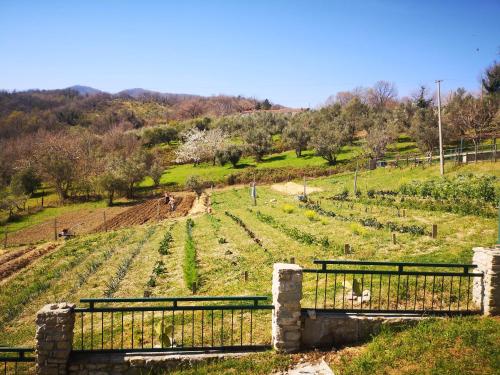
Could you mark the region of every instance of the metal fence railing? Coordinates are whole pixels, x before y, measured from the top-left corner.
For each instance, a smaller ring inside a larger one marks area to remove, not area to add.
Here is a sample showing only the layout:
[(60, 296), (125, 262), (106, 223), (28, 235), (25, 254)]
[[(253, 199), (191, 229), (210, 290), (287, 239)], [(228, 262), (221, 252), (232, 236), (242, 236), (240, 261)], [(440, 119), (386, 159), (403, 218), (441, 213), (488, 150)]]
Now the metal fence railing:
[[(493, 144), (482, 144), (475, 147), (474, 145), (450, 147), (443, 149), (443, 157), (446, 162), (465, 163), (477, 160), (487, 161), (485, 160), (496, 161), (500, 159), (500, 152), (497, 145)], [(407, 166), (421, 164), (427, 164), (438, 163), (440, 159), (439, 149), (433, 149), (432, 152), (426, 153), (419, 152), (415, 153), (407, 153), (397, 154), (375, 160), (371, 162), (373, 165), (382, 166), (390, 165), (397, 166)]]
[(76, 316), (73, 351), (99, 351), (114, 352), (223, 350), (241, 350), (269, 348), (271, 343), (271, 321), (272, 305), (259, 304), (268, 297), (255, 296), (200, 297), (91, 299), (83, 299), (79, 302), (89, 303), (89, 307), (75, 308)]
[(6, 375), (9, 374), (17, 374), (21, 375), (28, 374), (33, 374), (35, 366), (35, 358), (27, 353), (33, 353), (34, 349), (29, 348), (9, 347), (4, 347), (0, 346), (0, 374)]
[(304, 269), (304, 294), (302, 307), (319, 310), (345, 312), (355, 312), (412, 313), (436, 315), (469, 314), (481, 313), (481, 307), (474, 304), (472, 294), (474, 283), (482, 285), (483, 274), (471, 272), (475, 265), (464, 264), (375, 262), (339, 260), (317, 260), (313, 262), (322, 267), (317, 269)]

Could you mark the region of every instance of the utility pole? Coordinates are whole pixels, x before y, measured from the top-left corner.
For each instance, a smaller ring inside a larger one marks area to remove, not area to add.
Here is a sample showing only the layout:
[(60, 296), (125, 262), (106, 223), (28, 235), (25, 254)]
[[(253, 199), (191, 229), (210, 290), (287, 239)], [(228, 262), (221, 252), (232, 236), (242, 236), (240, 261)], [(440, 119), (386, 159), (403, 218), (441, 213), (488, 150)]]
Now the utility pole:
[(439, 137), (440, 159), (440, 175), (443, 176), (444, 174), (444, 163), (443, 146), (442, 133), (441, 114), (441, 110), (440, 89), (440, 84), (443, 80), (436, 80), (437, 88), (437, 93), (438, 113), (438, 117)]

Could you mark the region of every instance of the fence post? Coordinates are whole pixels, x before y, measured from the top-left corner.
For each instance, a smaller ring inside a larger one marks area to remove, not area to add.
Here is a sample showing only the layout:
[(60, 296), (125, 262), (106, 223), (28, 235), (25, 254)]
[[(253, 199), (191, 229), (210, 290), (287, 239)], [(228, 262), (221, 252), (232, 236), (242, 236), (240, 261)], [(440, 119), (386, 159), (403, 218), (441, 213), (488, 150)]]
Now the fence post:
[(302, 297), (302, 268), (298, 265), (294, 264), (276, 263), (273, 268), (272, 291), (274, 308), (272, 318), (272, 338), (273, 346), (277, 351), (284, 352), (295, 352), (300, 349), (301, 337), (301, 306), (300, 301)]
[(431, 237), (434, 239), (437, 238), (437, 224), (433, 224), (432, 227)]
[(484, 276), (482, 284), (479, 278), (474, 278), (473, 291), (473, 301), (477, 304), (481, 306), (484, 315), (500, 315), (500, 245), (496, 247), (490, 248), (479, 247), (473, 248), (473, 264), (477, 266), (477, 272), (482, 272)]
[(66, 303), (46, 304), (42, 309), (38, 311), (36, 319), (36, 341), (35, 345), (36, 353), (37, 375), (52, 375), (67, 374), (67, 369), (69, 357), (72, 350), (73, 332), (75, 320), (74, 305)]

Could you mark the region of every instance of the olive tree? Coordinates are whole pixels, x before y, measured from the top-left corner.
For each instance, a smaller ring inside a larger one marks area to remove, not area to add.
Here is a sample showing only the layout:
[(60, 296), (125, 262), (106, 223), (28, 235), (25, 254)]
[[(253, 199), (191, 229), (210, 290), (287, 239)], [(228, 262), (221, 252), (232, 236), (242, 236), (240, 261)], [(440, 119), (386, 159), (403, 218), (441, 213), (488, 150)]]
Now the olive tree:
[(199, 198), (203, 192), (204, 188), (203, 183), (200, 178), (200, 177), (195, 175), (193, 176), (189, 176), (186, 181), (185, 186), (187, 189), (192, 191), (196, 194), (198, 199), (200, 199)]
[(243, 151), (242, 151), (241, 147), (238, 146), (233, 144), (228, 146), (223, 150), (218, 153), (217, 157), (221, 165), (225, 165), (229, 161), (232, 165), (235, 169), (242, 155)]
[(330, 122), (324, 121), (318, 122), (314, 127), (311, 139), (310, 144), (314, 149), (317, 155), (321, 157), (327, 161), (329, 165), (334, 165), (336, 162), (338, 154), (343, 146), (347, 144), (348, 137), (347, 137), (345, 129), (341, 121), (337, 118)]
[(311, 137), (308, 119), (303, 116), (297, 116), (296, 118), (292, 119), (288, 125), (284, 130), (283, 134), (283, 138), (287, 146), (294, 149), (297, 157), (301, 157), (302, 151), (306, 149), (308, 144)]
[(429, 152), (439, 145), (438, 120), (437, 116), (433, 108), (419, 108), (413, 115), (409, 132), (411, 136), (416, 142), (419, 149), (424, 152)]
[(249, 129), (244, 135), (244, 140), (247, 146), (249, 151), (255, 158), (257, 162), (262, 161), (263, 157), (271, 151), (272, 147), (272, 137), (269, 131), (262, 127), (255, 127), (257, 128)]
[(42, 182), (40, 178), (36, 173), (33, 167), (28, 167), (19, 170), (13, 175), (10, 186), (13, 194), (18, 195), (26, 195), (31, 196), (36, 190), (40, 188)]
[(106, 194), (107, 198), (107, 202), (108, 206), (112, 206), (116, 194), (119, 193), (126, 192), (128, 186), (124, 176), (120, 174), (122, 160), (118, 159), (111, 159), (107, 164), (103, 173), (98, 176), (97, 181), (96, 180), (98, 189), (102, 191)]

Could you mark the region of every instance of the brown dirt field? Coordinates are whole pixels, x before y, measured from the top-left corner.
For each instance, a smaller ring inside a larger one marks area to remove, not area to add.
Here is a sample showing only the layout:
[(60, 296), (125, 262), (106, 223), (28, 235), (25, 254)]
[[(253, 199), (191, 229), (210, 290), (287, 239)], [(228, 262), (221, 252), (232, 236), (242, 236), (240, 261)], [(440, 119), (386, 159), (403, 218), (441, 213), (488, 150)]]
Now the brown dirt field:
[[(77, 234), (84, 234), (92, 232), (98, 226), (103, 222), (103, 214), (105, 211), (107, 220), (111, 219), (117, 215), (129, 209), (129, 207), (120, 207), (115, 207), (92, 209), (83, 209), (68, 213), (58, 216), (56, 221), (58, 233), (65, 228), (69, 229), (71, 233)], [(54, 240), (54, 220), (51, 219), (42, 223), (8, 234), (8, 246), (15, 246), (32, 244), (47, 241)]]
[(31, 251), (36, 248), (33, 246), (28, 246), (28, 247), (10, 251), (5, 252), (4, 254), (0, 256), (0, 267), (4, 264), (12, 260), (25, 254), (30, 251)]
[(134, 225), (140, 225), (150, 221), (154, 221), (177, 217), (186, 216), (193, 205), (196, 196), (192, 193), (182, 193), (181, 192), (173, 194), (175, 201), (175, 211), (170, 211), (169, 205), (165, 204), (163, 198), (153, 199), (140, 204), (136, 205), (117, 215), (110, 220), (107, 220), (106, 227), (102, 224), (95, 228), (95, 231), (111, 230)]
[[(30, 247), (24, 250), (28, 250), (17, 257), (10, 260), (4, 263), (0, 261), (0, 281), (6, 278), (19, 271), (41, 257), (56, 249), (59, 245), (54, 243), (47, 246), (43, 248), (38, 248)], [(6, 258), (5, 256), (2, 258)]]
[[(66, 227), (72, 233), (78, 235), (108, 230), (118, 229), (118, 228), (142, 224), (152, 220), (160, 220), (168, 218), (173, 218), (187, 215), (193, 204), (195, 197), (194, 193), (179, 192), (174, 194), (176, 205), (175, 211), (171, 212), (168, 205), (164, 204), (162, 199), (152, 199), (133, 206), (116, 206), (107, 208), (89, 209), (83, 209), (61, 215), (57, 218), (57, 231), (59, 232)], [(54, 240), (54, 222), (52, 219), (44, 222), (15, 232), (8, 235), (8, 246), (19, 246)], [(104, 224), (104, 211), (106, 215), (106, 227)], [(15, 257), (8, 252), (4, 256), (8, 256)], [(21, 256), (24, 250), (17, 250)], [(160, 208), (158, 217), (158, 207)]]

